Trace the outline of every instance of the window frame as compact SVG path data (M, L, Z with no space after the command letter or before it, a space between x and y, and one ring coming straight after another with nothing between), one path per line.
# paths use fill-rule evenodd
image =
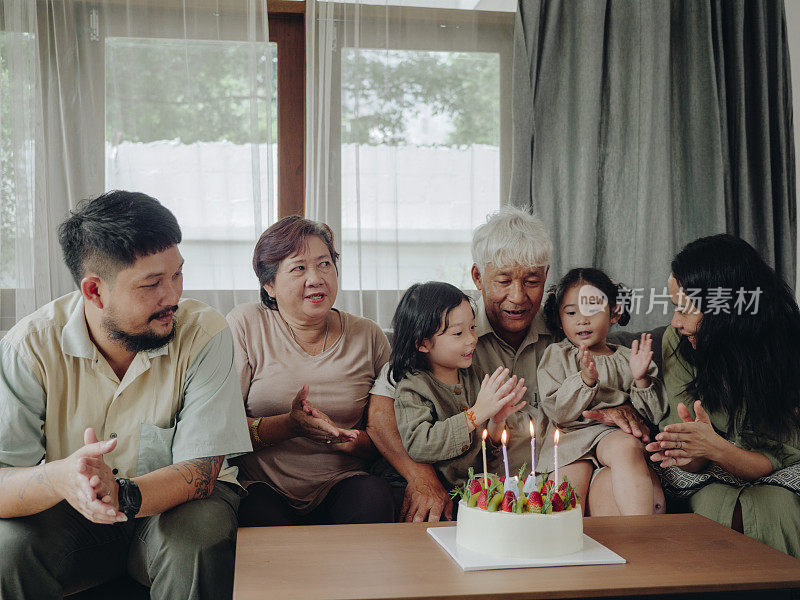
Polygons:
M290 215L305 215L305 176L306 76L305 15L305 2L273 2L269 6L269 41L277 44L278 52L278 218ZM302 12L281 12L278 6L272 7L280 4L302 4Z

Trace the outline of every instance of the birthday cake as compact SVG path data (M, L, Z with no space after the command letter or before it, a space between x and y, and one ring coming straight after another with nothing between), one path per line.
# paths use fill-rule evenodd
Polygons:
M506 490L507 479L491 475L475 477L470 471L470 478L463 488L453 491L462 498L458 506L456 541L458 546L478 553L505 558L539 558L565 555L580 551L583 546L582 512L575 491L566 480L556 488L549 480L541 486L533 473L523 482L520 477L511 477Z

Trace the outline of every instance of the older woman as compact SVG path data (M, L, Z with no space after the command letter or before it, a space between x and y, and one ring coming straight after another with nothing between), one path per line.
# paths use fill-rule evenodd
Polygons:
M795 377L800 371L800 312L790 289L745 241L725 234L698 239L685 247L674 259L668 285L675 311L663 343L664 378L670 401L670 412L661 425L662 431L647 448L662 467L678 467L686 473L681 480L695 480L690 489L696 489L689 501L692 510L787 553L800 558L800 487L797 483L800 459L800 385ZM692 477L687 473L702 473L702 477Z
M239 305L227 316L235 342L235 353L254 451L235 460L240 470L240 480L249 492L240 507L240 525L336 524L392 521L394 509L390 490L384 479L366 474L366 462L377 453L363 427L370 387L391 352L385 334L374 322L333 309L337 293L337 257L329 226L294 216L286 217L266 230L255 246L253 266L261 286L262 303Z

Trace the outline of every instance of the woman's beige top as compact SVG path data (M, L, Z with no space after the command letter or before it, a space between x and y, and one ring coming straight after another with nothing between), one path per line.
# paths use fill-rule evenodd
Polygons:
M343 428L364 428L365 412L372 384L384 363L389 359L390 347L386 336L375 322L336 310L342 321L342 335L319 355L309 356L292 338L288 328L277 311L255 303L237 306L226 316L234 337L236 367L240 375L246 414L250 417L281 415L290 411L292 400L305 383L309 386L309 402L329 416L336 425ZM364 460L334 450L322 443L299 437L236 458L240 481L245 487L256 481L265 482L287 498L290 505L300 510L309 511L319 504L333 485L350 476L366 473Z
M659 371L652 360L646 374L651 378L651 385L646 388L635 387L629 365L631 350L623 346L608 345L614 352L610 355L593 355L599 378L595 386L590 387L585 384L580 374L582 368L578 348L567 339L557 344L549 345L538 368L538 384L541 398L540 405L551 423L545 435L541 456L537 457L537 471L550 472L554 467L554 449L553 444L554 426L560 429L558 465L563 466L583 458L592 459L590 454L601 439L617 429L582 417L583 410L596 410L614 407L630 402L641 416L652 423L658 423L667 412L668 404L663 382L657 377Z

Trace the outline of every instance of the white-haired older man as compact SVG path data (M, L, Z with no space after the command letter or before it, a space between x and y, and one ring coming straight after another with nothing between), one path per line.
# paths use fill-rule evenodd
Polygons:
M553 337L546 327L540 309L553 248L549 234L541 221L524 210L507 206L487 217L487 222L474 230L472 245L472 278L481 295L476 312L476 328L478 339L475 354L476 363L487 372L491 372L501 365L510 369L512 375L525 378L527 388L525 409L511 417L519 419L533 418L537 423L537 430L544 432L545 418L538 408L536 374L538 363L547 345L553 341ZM407 482L400 518L407 521L437 521L443 516L450 519L452 515L452 503L431 465L417 463L411 459L403 447L397 428L393 404L394 389L384 369L372 389L369 406L367 430L376 447ZM646 430L633 409L609 409L604 420L641 436ZM524 446L530 448L526 440Z

